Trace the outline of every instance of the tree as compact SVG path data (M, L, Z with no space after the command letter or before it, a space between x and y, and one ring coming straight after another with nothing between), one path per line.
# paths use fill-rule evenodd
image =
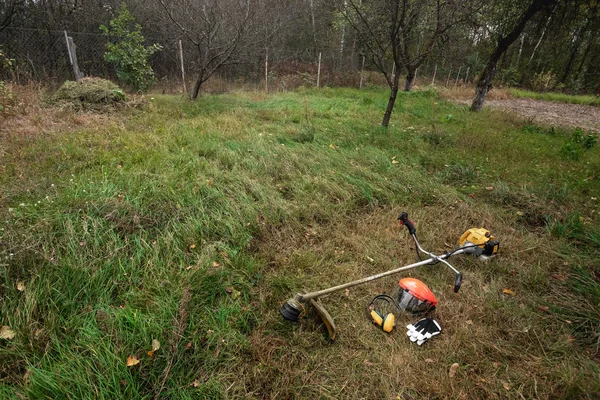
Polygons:
M25 0L5 0L0 3L0 32L9 26L13 20L13 19L19 12L25 4Z
M275 27L267 23L270 9L268 2L257 0L177 0L170 1L158 0L170 22L176 26L194 48L194 62L197 75L191 96L195 100L198 96L202 86L215 72L226 65L243 62L246 50L268 40L277 29L277 19L274 23ZM263 16L265 20L258 18Z
M534 15L543 10L549 11L555 6L558 0L533 0L528 4L527 8L520 13L516 21L510 27L506 33L500 33L495 47L489 58L487 63L476 84L475 93L470 110L477 112L481 110L487 94L492 86L492 82L495 76L498 62L509 47L521 34L526 26L527 22L531 20Z
M471 14L475 12L481 3L477 1L407 0L347 0L342 9L344 16L358 34L360 44L365 54L385 77L390 89L390 96L382 122L383 127L388 126L398 93L400 71L407 71L404 91L410 91L414 83L417 69L426 61L438 43L447 39L446 35L451 28L466 22ZM387 65L391 56L396 72L391 75Z
M117 12L118 16L110 21L108 26L103 25L99 26L103 33L111 39L106 45L106 51L104 55L104 60L115 66L118 78L139 91L144 91L155 82L154 72L148 62L149 57L163 48L157 44L149 46L144 45L145 39L141 33L141 25L135 23L135 19L130 13L125 3L122 3Z

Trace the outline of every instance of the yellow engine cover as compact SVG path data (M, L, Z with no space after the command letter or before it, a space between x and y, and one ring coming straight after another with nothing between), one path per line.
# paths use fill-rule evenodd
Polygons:
M491 234L491 232L484 228L472 228L463 233L459 240L459 244L462 246L465 246L465 243L468 242L478 246L482 247L489 241L495 239Z

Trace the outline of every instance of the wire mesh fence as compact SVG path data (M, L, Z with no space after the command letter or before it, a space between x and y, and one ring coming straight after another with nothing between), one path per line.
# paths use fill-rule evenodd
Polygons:
M215 79L223 82L222 87L234 83L248 84L271 91L283 91L300 86L339 86L362 87L370 85L386 85L385 79L370 61L352 47L343 50L337 47L319 49L275 47L256 47L239 51L235 62L223 65L215 75ZM0 45L4 54L12 60L12 68L0 69L0 79L13 81L20 84L32 81L48 85L56 85L75 78L72 62L75 55L79 69L83 75L116 80L116 73L113 67L103 59L108 37L99 32L80 32L8 27L0 32ZM166 91L182 91L190 88L201 65L196 61L198 49L184 39L171 38L158 43L163 49L148 60L156 75L159 86ZM460 60L431 61L417 70L419 83L426 84L429 80L439 86L456 86L472 82L474 75L467 65L460 65ZM75 51L71 55L67 44L69 36L75 45ZM394 70L392 61L389 60L389 72L402 73ZM185 87L182 81L182 68L186 78Z

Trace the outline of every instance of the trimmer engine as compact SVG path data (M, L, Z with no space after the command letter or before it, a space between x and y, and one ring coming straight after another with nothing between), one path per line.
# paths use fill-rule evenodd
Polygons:
M459 244L463 248L465 253L472 254L476 257L486 260L493 256L498 252L500 244L494 238L491 234L491 232L484 228L471 228L462 235L459 240Z

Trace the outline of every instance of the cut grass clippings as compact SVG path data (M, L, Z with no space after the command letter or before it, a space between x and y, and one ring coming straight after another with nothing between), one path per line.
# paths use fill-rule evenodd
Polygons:
M45 123L43 136L2 133L0 219L0 325L9 327L14 337L0 341L0 398L398 398L596 398L600 393L598 361L598 268L600 148L581 146L575 159L560 149L572 141L573 131L531 126L491 109L478 114L440 99L433 91L400 94L389 130L378 127L388 97L384 89L321 89L269 95L252 92L202 97L195 103L173 96L159 96L144 110L124 110L102 121L73 128ZM403 210L415 221L423 247L439 252L448 251L467 228L485 226L501 241L500 256L484 264L467 257L451 259L466 276L460 294L452 293L453 275L441 264L415 270L409 274L425 281L441 301L435 314L444 331L421 348L408 341L402 328L415 317L399 315L398 329L388 336L371 325L364 312L372 296L395 289L399 275L322 298L339 329L337 343L330 345L319 326L308 317L296 325L283 321L278 312L281 303L298 291L319 289L413 262L415 249L395 218Z

